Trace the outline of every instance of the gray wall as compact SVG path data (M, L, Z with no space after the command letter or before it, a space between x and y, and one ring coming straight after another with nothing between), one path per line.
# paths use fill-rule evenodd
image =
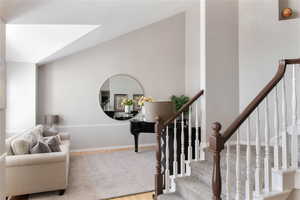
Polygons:
M186 49L185 54L186 59L185 60L185 89L186 95L190 96L194 96L196 93L200 91L200 35L200 2L197 6L197 4L192 8L188 9L186 12L186 24L185 28L186 30L185 35L186 33L186 37L185 44L186 42L185 49Z
M38 114L39 122L42 122L43 115L47 113L57 113L62 117L61 128L69 132L72 136L72 149L78 149L132 145L134 140L129 131L129 123L115 121L109 118L104 114L99 106L98 95L101 86L108 77L117 74L128 74L136 78L143 86L145 90L145 94L152 97L157 100L167 100L173 94L177 95L184 94L185 90L185 15L181 14L143 28L79 53L39 67L38 74L39 79L38 84L39 89ZM145 134L140 137L141 143L154 143L154 134Z
M295 20L290 20L278 21L278 1L262 0L246 0L239 2L239 73L240 95L240 111L242 111L258 93L272 78L275 74L278 68L278 61L283 58L300 58L300 41L299 37L300 33L300 23L299 19ZM273 113L274 103L274 92L272 92L269 97L270 122L271 134L273 134L273 123L274 117ZM290 69L287 72L287 89L288 105L291 105L291 82ZM262 104L260 108L261 118L261 131L263 134L264 122L264 104ZM291 106L288 106L288 121L291 122ZM279 86L279 101L281 98L281 89ZM245 125L243 125L241 130L245 131ZM245 134L242 134L242 139L245 140ZM255 120L255 115L252 115L252 119ZM254 139L254 126L253 128L253 141ZM300 78L299 70L298 72L299 80ZM279 108L281 112L281 106ZM254 125L254 120L252 124Z
M8 62L7 65L7 99L6 122L6 126L7 136L15 134L31 128L35 126L36 122L36 69L36 65L32 63Z
M222 1L218 0L207 0L205 5L206 9L206 13L202 13L201 17L205 17L204 23L201 24L205 27L205 45L203 42L201 48L205 48L201 55L206 59L201 62L201 67L205 74L202 77L201 87L205 88L205 97L204 101L205 107L204 125L207 130L203 130L208 134L212 134L211 124L216 121L222 122L223 130L227 127L238 114L239 98L239 81L238 77L239 73L238 58L239 53L238 44L238 0L226 0Z

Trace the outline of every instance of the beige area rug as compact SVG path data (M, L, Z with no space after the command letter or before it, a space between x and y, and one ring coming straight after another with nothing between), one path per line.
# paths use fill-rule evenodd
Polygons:
M155 159L155 154L154 150L139 150L142 152L136 153L132 150L128 151L124 151L86 155L72 156L71 159L69 186L64 195L60 197L57 192L53 192L30 195L29 200L96 200L105 199L144 192L153 191L154 187Z

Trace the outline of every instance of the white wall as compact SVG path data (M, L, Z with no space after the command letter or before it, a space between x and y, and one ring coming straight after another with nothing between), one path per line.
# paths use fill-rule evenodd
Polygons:
M264 0L244 0L239 2L239 18L240 22L239 29L239 73L240 95L240 110L241 112L258 93L271 79L275 74L278 68L278 61L283 58L300 58L300 41L299 37L300 33L300 19L279 21L278 10L278 1ZM269 97L270 120L271 134L273 134L273 108L274 96L273 98L273 91ZM263 130L264 124L263 120L264 116L264 106L261 106L261 127ZM290 81L287 82L288 90L288 105L290 105L291 100L290 95ZM290 106L288 106L288 114L289 122L291 117ZM279 97L281 97L281 88L279 88Z
M186 31L185 33L186 37L185 44L186 44L185 49L186 49L185 54L185 64L186 62L185 69L185 94L191 97L195 95L196 93L200 91L200 3L197 4L191 8L186 11L186 25L185 27Z
M216 121L222 122L223 130L227 127L238 114L239 97L238 60L238 0L207 0L205 1L201 1L205 11L201 10L201 30L206 29L201 40L201 75L201 87L205 88L204 111L204 116L203 116L206 133L210 135L212 133L211 124Z
M4 200L5 198L5 167L4 169L5 161L4 155L5 151L5 122L6 94L6 76L5 49L5 24L0 17L0 200Z
M31 63L7 62L7 106L6 117L7 115L6 124L6 128L8 135L10 135L21 132L30 128L34 127L36 123L36 65Z
M44 114L49 113L58 113L63 119L61 123L62 129L68 131L72 136L72 149L96 148L103 147L129 145L133 145L133 138L129 131L129 123L116 121L107 117L99 106L98 95L101 86L108 77L117 74L128 74L134 77L141 83L145 90L145 94L152 97L157 100L166 100L173 94L177 95L184 94L185 90L185 18L184 14L178 15L127 34L113 40L106 42L95 47L48 64L39 68L39 89L38 116L40 122ZM154 143L154 134L143 134L140 138L141 143Z
M300 31L300 19L289 21L278 21L278 1L262 0L244 0L239 3L240 12L239 10L240 25L239 28L240 42L239 46L240 52L239 58L240 72L240 109L242 110L268 82L275 74L277 70L279 60L283 58L291 58L300 57L300 42L299 37Z

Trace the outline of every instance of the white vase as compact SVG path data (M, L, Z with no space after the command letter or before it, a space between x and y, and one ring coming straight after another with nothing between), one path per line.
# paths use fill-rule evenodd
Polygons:
M125 105L125 113L131 113L131 107L133 106Z
M142 115L145 116L146 114L145 106L142 106Z

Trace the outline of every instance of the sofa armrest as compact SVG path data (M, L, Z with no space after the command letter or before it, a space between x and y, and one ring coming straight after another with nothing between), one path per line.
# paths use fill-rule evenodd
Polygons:
M70 134L66 132L59 132L59 133L61 140L70 140Z
M20 155L8 156L6 158L6 167L13 167L31 165L37 165L51 163L62 162L66 162L67 157L67 153L65 152L53 152L53 153L33 154Z

